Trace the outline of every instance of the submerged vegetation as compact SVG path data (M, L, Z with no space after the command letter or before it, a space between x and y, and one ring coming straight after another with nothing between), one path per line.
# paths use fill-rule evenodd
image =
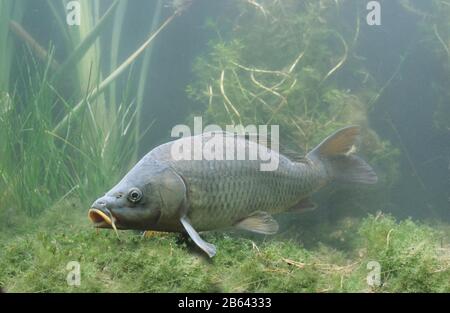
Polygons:
M450 292L450 227L442 221L397 220L393 215L377 213L390 211L399 184L411 178L424 184L401 138L386 136L386 132L372 123L372 115L386 91L402 71L406 55L401 55L399 64L389 79L380 78L368 64L363 48L371 30L364 27L365 1L303 0L230 0L218 19L206 18L206 30L212 39L193 64L186 91L191 103L188 119L199 114L208 124L280 124L282 152L299 157L333 131L348 124L362 124L364 131L359 151L376 170L381 183L368 189L356 186L338 191L333 185L320 196L318 211L311 213L317 218L280 216L283 232L272 238L238 233L211 233L204 236L221 251L213 260L206 260L192 244L174 234L160 234L147 238L133 232L121 232L120 242L111 231L95 232L88 223L86 210L93 200L121 177L138 159L143 139L157 117L165 122L165 116L143 116L146 92L152 82L153 43L192 3L201 1L153 1L151 17L141 21L142 35L135 46L123 43L133 1L79 1L84 21L80 27L66 27L66 0L0 0L0 43L0 84L0 287L8 291L55 292L173 291L270 292ZM439 99L432 114L435 130L446 135L450 129L449 76L450 68L450 6L447 1L435 0L425 8L417 1L399 0L402 10L420 21L421 40L414 40L426 46L443 66L444 77L430 82ZM81 283L79 287L68 286L66 264L75 260L81 264ZM367 280L372 260L380 266L380 285L368 285ZM405 216L413 215L404 207Z
M380 138L370 126L368 114L380 93L378 83L365 66L363 57L358 55L359 40L364 34L360 24L364 4L356 1L260 1L258 5L250 1L242 1L230 12L217 21L208 21L207 26L215 35L215 40L211 41L209 52L198 58L193 69L196 79L187 89L188 95L195 99L194 114L201 115L207 123L224 124L271 124L280 125L281 146L287 151L295 151L296 156L304 155L324 138L337 129L351 124L362 125L364 132L360 147L361 152L376 169L381 182L378 186L379 192L386 194L398 178L399 151L388 140ZM377 203L372 212L384 204ZM364 196L373 194L372 190ZM341 201L334 198L333 202ZM342 208L349 204L343 203Z
M450 6L449 2L439 1L433 1L433 12L417 10L414 13L423 16L422 28L424 32L433 44L432 46L435 54L439 59L448 74L450 70ZM450 75L445 75L445 79L439 83L434 83L433 87L436 92L441 95L438 100L437 109L434 114L434 119L436 128L444 132L450 132L450 94L448 86L450 85ZM438 14L434 14L434 12L438 12Z
M398 222L391 216L382 214L351 222L352 228L348 229L349 221L334 226L334 232L325 233L312 230L319 239L313 246L305 248L295 233L285 233L270 239L252 239L242 235L211 233L206 239L221 248L216 258L209 260L191 243L184 241L174 234L159 234L149 238L130 232L122 235L120 242L111 231L95 232L84 223L85 215L73 209L69 203L48 210L36 220L19 219L11 221L21 234L9 239L0 251L0 284L6 291L51 292L255 292L450 292L450 247L448 226L436 228L409 220ZM81 286L69 286L66 281L69 271L65 266L72 261L80 262ZM371 286L366 281L373 268L367 268L370 261L380 262L380 284ZM335 240L337 230L343 232L341 240L350 240L348 250L337 249L333 246L325 243Z
M104 190L106 184L119 178L136 160L140 141L150 127L151 123L141 128L136 117L140 116L143 100L141 96L136 99L130 93L141 95L144 88L151 54L146 49L179 12L175 11L161 26L158 10L150 24L148 39L124 61L119 60L119 53L122 23L127 10L126 2L112 1L101 16L100 1L79 1L83 22L79 27L68 27L65 23L67 1L1 1L0 8L1 19L0 36L7 44L1 46L0 61L0 143L2 154L0 161L0 193L1 205L0 216L6 215L8 210L19 210L35 215L67 198L78 198L83 206L89 205L90 199ZM46 7L47 16L58 28L59 33L53 36L61 38L62 43L55 44L54 38L38 38L47 43L39 43L21 22L32 20L33 8ZM119 93L115 80L144 53L144 66L138 71L130 71L128 75L140 73L140 86L130 91L131 79L124 83ZM110 51L109 65L103 61L104 51ZM105 25L110 25L114 16L113 32L109 32ZM156 4L161 7L162 0Z

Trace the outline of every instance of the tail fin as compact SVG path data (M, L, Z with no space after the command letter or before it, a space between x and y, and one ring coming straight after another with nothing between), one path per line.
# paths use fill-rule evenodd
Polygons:
M356 183L373 184L377 182L377 176L371 167L363 160L357 156L350 154L352 148L359 136L360 130L358 126L350 126L337 131L328 137L315 148L307 154L307 157L312 160L316 160L318 159L323 162L333 178L340 181Z

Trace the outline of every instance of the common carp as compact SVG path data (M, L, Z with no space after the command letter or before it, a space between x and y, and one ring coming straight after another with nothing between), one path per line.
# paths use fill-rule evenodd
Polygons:
M213 136L224 140L223 153L228 149L243 147L247 150L264 148L260 144L245 137L223 132L211 133L177 139L156 147L141 159L123 178L117 185L93 203L88 215L95 227L104 228L146 230L187 233L198 246L211 257L216 253L216 247L202 239L198 232L235 227L262 234L275 234L279 227L272 215L290 210L304 210L315 206L310 200L311 194L332 181L372 184L377 181L377 176L371 167L352 152L360 132L358 126L350 126L337 131L328 137L299 161L295 161L273 150L266 148L271 155L279 160L278 167L272 171L260 171L261 159L229 160L190 160L174 158L172 151L173 145L198 140L204 144ZM225 145L226 139L233 137L234 146Z

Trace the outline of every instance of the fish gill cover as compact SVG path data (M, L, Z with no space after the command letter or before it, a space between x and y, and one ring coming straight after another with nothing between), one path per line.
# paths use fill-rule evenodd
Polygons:
M0 56L0 288L6 291L61 292L142 292L205 291L230 292L268 291L273 292L450 292L449 200L450 128L450 5L444 0L424 2L411 0L379 1L382 25L368 25L368 1L262 0L204 1L58 1L5 0L0 2ZM288 212L275 217L281 228L276 236L253 235L235 231L205 233L202 237L219 248L216 256L208 262L191 241L174 234L143 235L130 231L120 231L120 241L108 230L94 231L85 215L91 203L114 185L147 151L170 139L170 131L175 124L192 124L194 116L202 116L205 124L279 125L282 152L294 159L303 156L330 134L344 126L358 124L363 132L357 151L375 169L380 181L374 186L332 184L313 196L317 209L303 214ZM73 265L79 264L81 280L70 281ZM79 9L81 19L69 14Z

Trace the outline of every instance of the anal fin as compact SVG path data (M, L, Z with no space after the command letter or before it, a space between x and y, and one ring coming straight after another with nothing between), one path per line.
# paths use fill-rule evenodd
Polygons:
M207 253L210 258L214 256L216 253L216 248L214 245L207 242L203 240L197 232L192 226L189 221L187 217L183 216L180 220L183 226L187 232L188 234L198 247L204 251L206 253Z
M274 234L278 232L279 226L278 224L269 213L260 211L256 211L249 216L245 218L240 221L235 225L237 228L246 230L257 233L264 234Z

